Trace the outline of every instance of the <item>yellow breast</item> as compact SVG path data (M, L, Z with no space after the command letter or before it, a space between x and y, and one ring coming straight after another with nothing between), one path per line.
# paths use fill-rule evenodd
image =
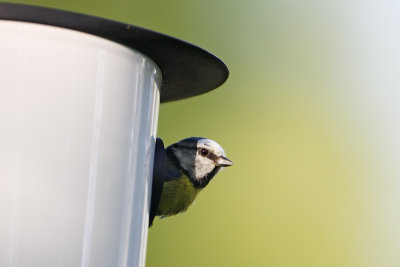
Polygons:
M193 202L200 190L194 187L190 180L183 174L179 179L168 181L164 183L160 201L158 209L156 215L167 216L174 215L186 211Z

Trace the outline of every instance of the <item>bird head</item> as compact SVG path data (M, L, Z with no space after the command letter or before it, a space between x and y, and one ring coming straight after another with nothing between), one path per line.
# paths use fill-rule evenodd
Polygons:
M223 148L216 142L207 138L195 137L184 139L168 147L166 152L170 151L183 171L191 180L196 187L202 188L206 186L209 182L218 172L221 168L233 165L233 162L227 158Z

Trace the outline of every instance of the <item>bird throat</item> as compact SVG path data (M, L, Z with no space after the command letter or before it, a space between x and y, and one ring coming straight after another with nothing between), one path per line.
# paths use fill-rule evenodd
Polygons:
M215 167L210 173L203 177L198 179L195 178L195 179L190 178L191 182L193 183L194 187L201 189L207 186L208 184L217 173L219 171L220 167Z

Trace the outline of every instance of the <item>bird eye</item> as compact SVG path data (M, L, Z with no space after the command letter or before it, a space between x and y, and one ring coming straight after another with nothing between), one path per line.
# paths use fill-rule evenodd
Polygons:
M207 156L209 152L207 149L202 148L200 151L200 154L203 156Z

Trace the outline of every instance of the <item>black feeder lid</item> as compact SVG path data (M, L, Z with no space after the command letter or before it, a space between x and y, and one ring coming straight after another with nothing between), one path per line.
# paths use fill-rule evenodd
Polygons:
M60 27L79 31L95 35L127 46L144 54L153 60L157 64L161 71L163 77L160 95L160 102L166 102L176 100L198 95L212 90L223 84L228 78L229 72L226 66L222 61L212 54L198 47L188 43L166 35L127 24L92 16L54 9L20 4L0 3L0 19L35 23Z

